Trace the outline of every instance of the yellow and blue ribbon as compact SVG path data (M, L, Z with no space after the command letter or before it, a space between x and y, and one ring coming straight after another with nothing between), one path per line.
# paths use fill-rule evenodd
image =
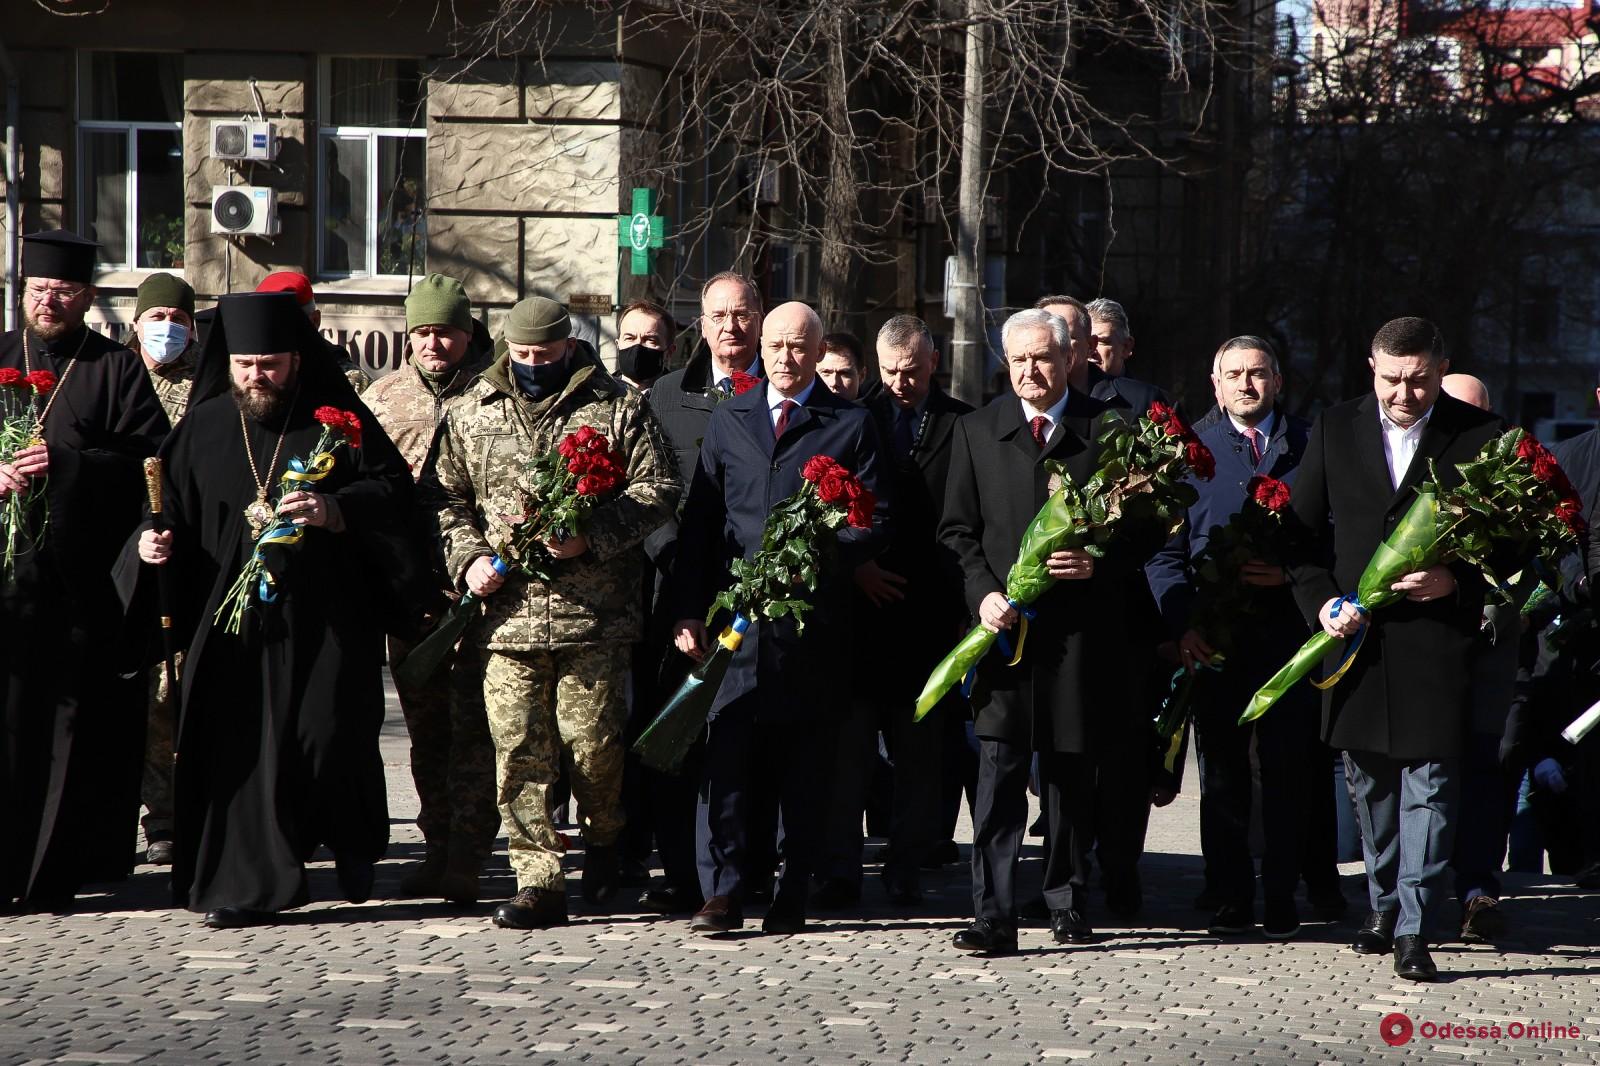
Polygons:
M1324 680L1310 682L1317 690L1328 690L1341 681L1349 669L1364 640L1369 627L1367 620L1369 612L1356 594L1352 593L1339 598L1330 611L1330 617L1337 618L1345 606L1351 606L1361 617L1360 626L1354 636L1350 638L1339 664L1333 673Z
M1005 631L996 634L996 644L1001 654L1007 661L1006 666L1015 666L1020 663L1028 631L1029 621L1036 617L1037 609L1008 597L1007 603L1020 614L1016 648L1014 652ZM963 698L970 698L976 678L976 664L963 675L960 687Z
M273 525L263 532L256 542L252 555L262 568L262 574L257 587L257 599L263 603L274 603L277 597L276 582L263 557L263 549L268 545L294 546L303 539L305 527L295 524L290 520L278 517ZM331 452L324 451L313 455L308 461L295 457L291 458L281 479L286 489L292 484L299 487L321 481L331 473L335 465L335 458Z

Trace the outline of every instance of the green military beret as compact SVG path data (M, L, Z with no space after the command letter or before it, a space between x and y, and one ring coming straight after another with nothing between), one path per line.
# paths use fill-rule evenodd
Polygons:
M423 326L449 326L471 334L472 329L471 305L462 283L458 280L439 273L431 273L414 284L405 301L407 331Z
M508 343L523 344L544 344L565 339L571 335L571 321L565 307L558 302L542 297L534 296L520 301L510 311L504 327L504 338Z
M193 317L195 309L195 293L192 287L183 280L169 273L162 272L149 275L138 287L135 320L152 307L171 307L180 309Z

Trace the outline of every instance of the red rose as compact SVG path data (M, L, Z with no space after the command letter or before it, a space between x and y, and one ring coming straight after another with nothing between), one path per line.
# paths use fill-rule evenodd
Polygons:
M22 385L25 381L24 375L21 371L14 368L0 368L0 386L9 386L13 387Z
M818 454L806 461L802 468L801 475L803 479L815 483L820 483L827 476L835 473L842 474L846 473L842 466L830 457Z
M561 457L571 460L580 453L574 434L568 434L558 443L557 452Z
M1158 401L1151 404L1147 414L1148 419L1157 425L1164 425L1170 421L1174 413L1171 407Z
M857 494L851 492L852 479L841 470L828 471L817 483L818 494L823 502L832 505L849 505Z
M600 480L594 475L586 475L579 478L576 484L576 493L581 496L593 496L600 493Z
M569 472L575 475L583 475L589 473L593 470L595 462L593 457L583 453L579 453L572 456L568 461L566 467Z
M599 434L592 426L585 425L579 428L572 436L576 444L581 447L586 446Z
M734 396L741 395L760 384L761 378L742 372L733 372L730 377Z
M1582 516L1582 501L1575 496L1568 496L1559 501L1555 509L1556 516L1575 534L1580 534L1586 530L1587 526Z
M1247 492L1258 505L1271 512L1278 512L1289 503L1291 495L1289 486L1279 480L1266 476L1255 476L1247 485Z
M345 418L345 413L336 407L330 406L319 406L314 412L314 416L317 421L332 428L342 428Z
M46 394L53 390L57 383L57 375L49 370L41 369L33 371L26 376L26 382L33 387L36 393L40 395Z
M1185 445L1185 460L1190 470L1198 479L1208 481L1215 475L1214 457L1208 448L1197 439L1192 439Z
M1532 459L1532 468L1534 476L1542 482L1550 482L1560 471L1559 465L1552 455L1546 453L1535 455Z
M1525 433L1518 442L1517 451L1518 457L1531 462L1541 452L1545 451L1542 445L1530 435Z
M874 494L862 487L859 494L849 505L846 518L848 525L857 528L870 528L872 524L872 517L876 502L876 498Z

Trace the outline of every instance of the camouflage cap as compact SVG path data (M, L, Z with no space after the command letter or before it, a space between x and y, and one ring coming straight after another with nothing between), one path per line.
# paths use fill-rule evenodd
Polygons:
M504 338L508 343L523 344L544 344L568 338L571 334L571 320L564 305L547 298L535 296L522 300L511 309L504 326Z

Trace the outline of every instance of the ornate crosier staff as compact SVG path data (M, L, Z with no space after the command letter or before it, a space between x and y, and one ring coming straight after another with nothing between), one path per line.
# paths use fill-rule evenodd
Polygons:
M158 567L157 575L164 672L169 698L176 698L175 677L175 658L172 607L172 575L170 566ZM155 532L162 533L168 529L163 516L163 461L156 457L145 458L143 466L148 500Z

